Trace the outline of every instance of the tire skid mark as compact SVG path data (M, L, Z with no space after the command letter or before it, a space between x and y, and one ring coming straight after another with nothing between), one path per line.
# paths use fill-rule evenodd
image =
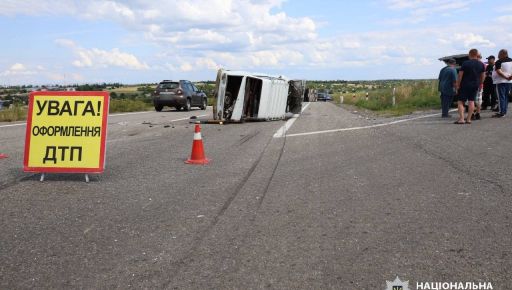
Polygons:
M260 163L267 150L273 139L274 138L269 138L269 140L258 157L243 178L239 183L233 190L221 208L211 221L204 231L198 235L198 236L194 241L189 249L181 258L171 264L174 264L173 271L170 275L169 280L163 284L163 288L168 288L174 279L181 270L188 262L188 261L192 261L192 257L195 255L196 251L211 231L218 223L220 219L224 214L229 207L242 190Z

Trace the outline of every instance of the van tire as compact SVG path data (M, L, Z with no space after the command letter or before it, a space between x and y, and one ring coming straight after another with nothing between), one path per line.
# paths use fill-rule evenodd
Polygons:
M163 108L163 105L155 105L155 109L157 112L161 112Z

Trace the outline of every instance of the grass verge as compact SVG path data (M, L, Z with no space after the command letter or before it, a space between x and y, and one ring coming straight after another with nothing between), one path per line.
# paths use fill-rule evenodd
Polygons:
M439 96L437 90L437 81L417 81L400 85L396 87L395 96L395 106L392 105L393 89L389 88L369 91L368 100L366 100L366 92L361 92L344 96L343 103L354 105L358 107L370 110L382 115L399 116L413 113L414 111L423 110L440 109L441 105ZM340 103L341 94L335 95L335 102Z
M145 111L151 110L153 107L151 103L145 102L141 100L119 99L111 99L110 102L109 112L112 113L130 112Z
M10 122L26 120L27 116L27 109L26 107L18 106L14 106L14 107L6 109L0 110L0 122Z
M152 104L145 102L141 100L117 99L111 99L110 102L109 112L112 113L130 112L145 111L151 110L153 108ZM6 109L0 110L0 122L10 122L26 120L27 116L27 108L20 106L16 106Z

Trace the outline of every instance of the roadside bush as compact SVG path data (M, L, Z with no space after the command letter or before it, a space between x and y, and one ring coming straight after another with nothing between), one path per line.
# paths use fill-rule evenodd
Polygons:
M26 107L18 106L14 106L14 107L6 109L0 110L0 122L10 122L17 121L26 120L27 116L27 111Z
M396 86L395 97L396 106L392 106L392 88L381 88L373 90L369 93L369 97L366 101L366 92L349 93L344 96L344 103L354 105L358 107L386 114L398 116L399 115L409 114L417 110L434 109L441 108L440 99L437 90L437 81L432 80L430 81L407 81ZM335 101L340 104L340 94L335 97ZM352 97L355 93L356 97Z
M122 112L129 112L144 111L149 110L152 108L150 104L146 102L140 100L120 99L111 99L110 102L109 112L111 113Z

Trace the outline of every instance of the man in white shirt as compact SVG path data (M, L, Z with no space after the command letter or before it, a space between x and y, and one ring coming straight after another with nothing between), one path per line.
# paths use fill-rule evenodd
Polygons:
M512 87L512 59L508 55L508 51L505 49L501 49L498 55L498 60L495 65L495 83L497 84L497 88L498 94L500 111L492 117L500 118L507 114L508 104L508 97Z

